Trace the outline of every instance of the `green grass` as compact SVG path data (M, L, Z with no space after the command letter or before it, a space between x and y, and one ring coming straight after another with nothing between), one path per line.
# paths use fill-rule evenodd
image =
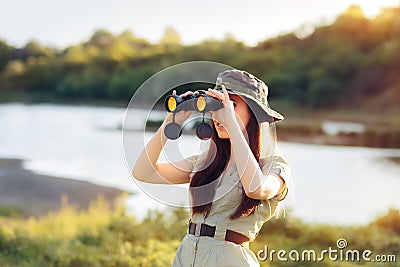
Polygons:
M0 217L20 217L24 215L25 213L25 212L22 208L16 207L1 207L0 205Z
M56 266L60 267L97 266L101 267L122 266L170 266L181 240L186 233L188 214L183 208L170 209L165 212L150 210L144 219L139 220L132 216L126 214L122 205L117 205L113 210L110 205L100 198L86 211L78 211L72 207L66 206L58 213L52 213L40 218L0 217L0 266L8 267L15 266ZM318 252L329 247L336 249L336 240L344 237L348 243L348 248L361 250L370 249L375 254L396 255L398 262L400 258L399 248L400 244L400 214L398 210L391 209L388 214L364 226L339 226L307 224L293 218L285 218L275 219L266 223L256 240L249 246L255 253L266 245L271 249L279 250L283 249L289 251L295 249L313 249ZM260 262L262 266L398 266L394 264L378 265L364 262L354 263L329 261L328 259L322 262L281 262L276 260L272 262Z

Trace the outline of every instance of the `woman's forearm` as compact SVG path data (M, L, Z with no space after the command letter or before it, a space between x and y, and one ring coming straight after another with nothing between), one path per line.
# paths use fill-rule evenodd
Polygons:
M245 137L240 128L237 122L228 129L232 146L233 157L236 163L237 169L240 176L243 187L247 196L256 199L268 199L274 197L279 191L283 183L283 181L278 177L271 175L265 176L251 150Z
M132 171L132 174L135 179L146 182L151 178L156 171L157 167L156 166L161 153L168 139L164 135L164 130L165 122L164 122L147 144L145 148L141 153L138 158Z
M164 121L153 137L152 137L139 156L132 171L132 175L136 179L144 182L161 184L170 183L186 183L189 178L189 174L191 170L188 169L186 160L178 162L164 164L158 163L161 154L168 139L167 138L164 133L164 127L173 121L181 125L190 115L194 111L181 111L174 114L172 113L168 113Z

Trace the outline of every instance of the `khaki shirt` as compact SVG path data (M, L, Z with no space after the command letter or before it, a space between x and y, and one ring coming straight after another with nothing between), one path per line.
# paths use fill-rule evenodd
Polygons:
M243 189L237 169L235 164L229 164L219 179L211 209L207 217L203 214L191 214L191 221L194 223L202 223L217 227L214 238L203 236L198 237L190 234L186 235L178 249L172 266L259 266L258 260L252 251L248 249L248 242L242 246L225 240L225 233L227 229L238 232L248 237L251 241L255 239L263 224L267 221L275 214L280 200L285 199L287 192L287 184L290 177L290 170L289 166L282 156L276 156L269 160L265 158L260 160L260 165L264 174L275 173L281 176L285 182L285 189L279 197L261 201L261 204L253 214L247 217L232 220L229 218L239 205L242 199ZM193 172L190 177L202 166L203 160L197 156L189 158L193 164Z

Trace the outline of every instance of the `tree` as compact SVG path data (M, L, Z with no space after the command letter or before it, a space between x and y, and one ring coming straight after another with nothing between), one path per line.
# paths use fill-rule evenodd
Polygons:
M54 56L55 52L55 51L48 47L46 47L38 43L37 41L31 40L23 47L24 52L25 50L26 57L34 56L35 57L43 56L48 57Z
M99 31L98 29L84 45L87 46L95 46L101 49L104 49L111 46L113 43L115 38L114 37L110 32L103 29L100 29Z
M16 78L21 77L25 72L25 66L23 61L21 60L12 60L8 62L3 73L5 77Z
M12 49L5 41L1 40L0 41L0 72L7 64L7 63L11 58Z
M5 90L16 90L14 89L20 90L23 85L23 79L22 81L23 75L24 75L26 70L24 62L21 60L12 60L7 63L7 64L2 74L2 78L0 81L4 82L0 85L0 89Z
M68 64L75 65L80 65L87 64L89 59L89 57L85 49L82 45L78 45L76 46L72 46L65 50L64 57L64 62Z
M106 90L108 96L114 99L129 99L137 88L137 80L135 80L135 73L133 69L126 65L121 64L112 74Z
M172 26L168 26L165 30L163 35L160 41L161 44L168 45L172 45L172 46L181 44L181 38L179 34Z

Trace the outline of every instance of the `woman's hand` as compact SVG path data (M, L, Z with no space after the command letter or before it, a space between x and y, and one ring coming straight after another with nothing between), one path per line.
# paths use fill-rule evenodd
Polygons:
M214 89L210 89L205 93L209 96L221 100L225 107L221 109L216 111L211 111L212 115L212 119L215 120L220 123L227 129L237 123L236 116L234 108L234 103L230 100L229 95L224 85L222 85L222 92L219 91Z
M191 114L193 114L194 110L188 110L186 111L180 111L176 113L175 114L175 122L179 124L181 124L190 117ZM168 112L163 124L166 125L171 122L173 121L173 119L174 113L170 112ZM198 93L197 91L193 92L192 91L188 91L183 94L180 95L181 98L186 97L193 94L197 94ZM174 90L172 95L176 95L176 90Z
M164 133L165 126L173 120L174 113L168 113L162 125L149 141L144 149L139 156L132 171L132 176L137 180L149 183L160 184L181 184L190 182L190 176L189 176L193 169L191 162L185 159L177 162L160 163L159 160L162 151L168 140ZM195 111L193 110L189 111L180 111L175 114L175 122L181 124ZM179 96L184 97L194 93L189 91ZM172 95L176 95L176 91L174 91Z

